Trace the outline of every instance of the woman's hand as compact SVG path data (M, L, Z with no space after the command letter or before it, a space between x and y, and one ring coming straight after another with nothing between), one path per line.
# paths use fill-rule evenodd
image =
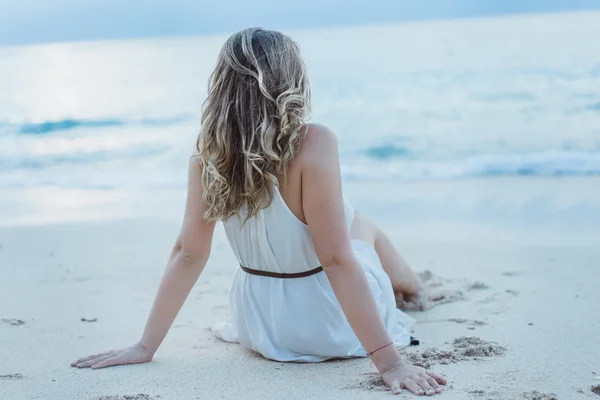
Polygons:
M400 362L402 363L398 363L382 373L382 378L385 384L392 389L395 394L399 394L401 389L404 388L418 395L426 395L430 396L442 392L440 385L446 385L446 379L434 373L423 368Z
M149 353L141 344L137 344L118 350L109 351L77 359L77 360L71 363L71 367L96 369L120 365L144 363L152 361L153 354Z

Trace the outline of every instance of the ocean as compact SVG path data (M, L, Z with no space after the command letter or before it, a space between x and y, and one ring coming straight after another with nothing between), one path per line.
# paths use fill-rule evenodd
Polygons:
M342 175L347 181L409 181L460 180L482 177L513 176L600 176L600 12L586 12L407 23L395 25L355 27L287 32L300 44L307 63L312 87L312 121L329 125L339 136ZM200 37L67 43L0 48L0 189L47 187L107 190L185 188L187 158L192 153L200 125L200 109L206 93L207 80L226 35Z

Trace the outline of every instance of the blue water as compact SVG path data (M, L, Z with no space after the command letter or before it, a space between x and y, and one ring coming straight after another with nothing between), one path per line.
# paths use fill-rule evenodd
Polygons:
M308 65L313 95L313 121L330 125L339 135L342 174L349 180L405 180L462 179L491 176L573 176L600 175L600 55L598 45L600 13L587 13L419 23L404 25L290 32L300 43ZM207 80L224 37L202 37L194 38L98 42L0 48L0 188L49 185L70 188L144 188L185 187L187 157L193 152Z

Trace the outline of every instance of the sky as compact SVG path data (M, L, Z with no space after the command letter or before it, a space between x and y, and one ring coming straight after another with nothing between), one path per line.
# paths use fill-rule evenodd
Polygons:
M600 9L600 1L596 0L301 0L295 1L281 0L67 0L2 0L0 4L0 45L13 45L48 42L167 36L184 36L217 33L228 33L250 26L260 26L272 29L291 29L332 26L388 23L412 20L470 17L518 13L570 11L589 9Z

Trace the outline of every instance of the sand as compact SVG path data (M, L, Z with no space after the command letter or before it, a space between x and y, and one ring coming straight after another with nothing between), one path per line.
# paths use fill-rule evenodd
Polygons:
M134 395L125 395L119 396L121 395L111 396L101 396L95 399L96 400L151 400L158 399L161 397L159 396L152 396L145 394L138 394Z
M74 216L50 212L47 218L65 218L64 222L46 220L25 202L20 204L26 214L0 207L0 225L0 300L0 400L41 399L97 400L150 399L392 399L367 359L333 361L319 364L288 364L268 361L238 345L224 343L212 337L210 326L228 317L228 288L237 265L221 228L217 229L210 261L152 363L93 371L70 368L69 363L77 357L133 343L139 338L168 254L178 230L183 194L175 192L146 197L124 196L120 202L97 206L101 216L76 207ZM409 312L418 320L414 333L421 345L405 349L406 359L421 363L446 376L450 384L439 399L595 399L600 392L598 340L600 336L600 316L593 307L600 302L599 280L600 236L587 225L563 226L557 216L550 224L518 227L478 217L479 225L462 215L454 219L442 218L434 209L419 221L380 203L407 205L415 195L441 202L458 193L466 193L454 203L483 204L492 191L507 192L500 200L507 208L543 193L547 196L567 192L589 205L600 180L591 178L584 186L562 179L551 184L544 180L476 182L469 193L467 184L405 184L385 200L372 194L386 192L376 185L346 184L345 190L352 201L384 227L410 264L422 272L429 271L434 289L463 295L424 312ZM154 210L155 214L139 215L140 210ZM404 390L398 398L412 397ZM564 213L572 212L561 202ZM510 200L518 188L520 196ZM32 216L41 216L37 225Z
M522 394L524 399L533 400L557 400L557 398L555 394L551 393L552 394L541 393L537 391L533 391Z
M472 360L476 360L483 357L502 356L506 351L506 347L493 342L488 342L476 337L460 337L453 340L451 349L439 349L435 347L431 347L421 351L415 351L411 352L412 348L407 348L408 353L405 355L405 359L412 364L431 370L433 366L439 364L452 364Z

